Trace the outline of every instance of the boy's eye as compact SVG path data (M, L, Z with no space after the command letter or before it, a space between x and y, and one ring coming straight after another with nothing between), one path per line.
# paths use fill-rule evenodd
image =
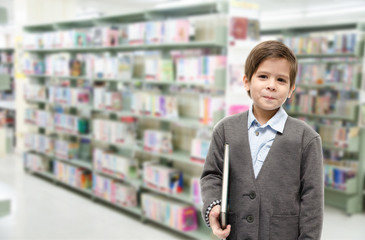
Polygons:
M284 82L285 84L286 80L282 78L279 78L278 81L280 82Z
M263 79L268 77L265 75L260 75L257 77L262 78L263 78Z

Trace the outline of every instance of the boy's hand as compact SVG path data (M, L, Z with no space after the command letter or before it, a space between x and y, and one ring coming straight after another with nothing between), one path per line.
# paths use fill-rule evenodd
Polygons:
M220 210L221 206L219 205L217 205L213 207L209 215L209 219L210 225L212 229L214 235L218 237L220 239L224 239L229 236L231 229L231 225L227 225L227 228L223 230L221 227L219 219L220 214Z

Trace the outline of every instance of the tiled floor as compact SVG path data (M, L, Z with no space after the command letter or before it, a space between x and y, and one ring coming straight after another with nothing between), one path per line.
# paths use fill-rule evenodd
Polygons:
M132 216L125 214L98 202L93 202L88 198L62 187L57 187L53 183L23 172L21 156L11 155L0 159L0 199L7 195L12 201L11 214L0 218L0 240L14 239L19 240L25 239L29 240L74 239L151 239L181 239L181 236L149 224L144 224ZM323 234L323 240L365 240L365 214L358 214L348 217L344 212L326 206Z

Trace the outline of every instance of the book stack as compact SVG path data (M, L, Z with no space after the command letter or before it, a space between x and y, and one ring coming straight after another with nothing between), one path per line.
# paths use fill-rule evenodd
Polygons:
M347 187L347 181L351 179L356 177L357 172L356 168L343 167L325 164L324 166L325 182L325 186L344 191L346 191Z
M143 176L144 184L149 187L161 192L172 194L181 193L183 192L183 175L182 171L168 167L160 165L156 162L145 162L143 166Z
M119 52L117 55L117 67L118 69L117 74L119 79L127 80L132 78L133 74L134 66L134 55L131 51L130 53L126 52Z
M46 87L38 85L31 84L28 84L24 85L24 97L26 100L41 101L45 101L46 99Z
M325 63L321 64L315 63L317 64L307 63L299 63L298 66L297 83L306 84L313 84L336 83L343 83L343 87L352 87L356 82L356 78L361 71L361 64L348 64L344 63L340 64L335 64ZM352 61L349 58L348 61Z
M79 123L79 118L75 116L66 114L59 113L55 113L54 116L54 126L57 131L73 134L78 134L82 132L79 132L78 121Z
M144 67L145 65L144 72L144 77L146 81L155 81L168 82L172 82L174 78L174 71L173 73L174 68L172 59L164 59L158 56L148 56L148 54L145 58Z
M29 109L26 109L25 117L25 121L28 123L35 125L39 127L46 128L52 128L53 126L53 120L51 112L34 109L27 108Z
M26 148L34 150L48 155L52 155L54 152L54 140L51 138L47 136L39 134L30 133L25 135L25 141L24 139L25 146Z
M226 63L226 56L218 55L219 56L213 55L209 55L205 56L186 56L176 57L175 62L176 60L176 82L190 83L201 84L206 84L210 85L215 83L215 71L216 69L225 67Z
M46 65L45 61L41 59L36 57L32 57L28 55L25 55L22 59L23 72L26 74L45 74L46 69Z
M223 97L213 97L201 95L199 97L199 120L201 124L205 125L210 126L214 124L214 115L217 113L224 111L225 103L225 101Z
M251 19L244 17L231 17L230 20L230 25L229 30L230 28L229 39L229 44L234 46L238 41L248 41L246 40L255 41L259 41L260 39L260 31L259 20L255 19Z
M323 54L346 53L355 53L357 39L358 37L356 32L350 32L336 33L330 33L307 35L292 37L288 37L284 38L284 43L293 50L295 54Z
M216 28L222 28L225 22L223 17L216 15L207 19L207 16L176 19L170 19L163 21L135 22L128 24L123 24L108 26L98 26L90 28L79 28L67 30L62 30L50 32L34 33L26 33L24 37L24 45L25 49L41 49L64 48L104 47L110 47L126 45L158 44L165 43L185 43L191 41L204 41L216 39L217 32ZM258 40L258 22L255 20L246 19L245 24L237 30L240 34L236 33L231 36L241 40L240 36L244 33L245 39ZM245 32L241 34L242 29Z
M24 164L26 168L32 171L38 171L43 172L48 170L49 168L49 161L38 155L30 153L25 153L24 156Z
M122 110L123 103L123 99L122 92L116 91L108 91L105 87L101 86L103 87L95 87L94 90L94 108L100 110L109 110L118 111Z
M112 175L120 179L123 179L131 177L132 172L135 168L135 161L131 159L102 150L103 149L94 148L93 153L93 159L94 169L95 169L100 172Z
M142 208L145 215L148 218L161 223L175 229L182 231L191 231L196 230L198 226L197 219L197 214L195 208L183 203L179 203L163 197L152 194L146 193L142 193L141 196Z
M172 133L170 132L157 130L147 129L148 130L144 130L144 150L149 152L160 153L171 153L173 152L172 139Z
M191 191L190 193L194 204L198 206L202 206L203 204L201 193L200 180L200 178L196 177L192 177L190 183L191 187Z
M335 146L346 148L350 146L350 144L354 139L359 137L360 132L360 128L358 127L347 128L343 127L329 126L325 125L321 125L320 127L319 125L319 133L321 136L323 142L332 144Z
M79 167L75 167L61 162L55 161L54 162L53 169L53 173L55 176L57 180L64 182L72 186L77 187L83 189L90 189L92 185L92 175L90 171Z
M207 156L210 144L210 140L197 138L193 138L191 144L191 148L190 159L191 161L203 164L205 163L206 156Z
M148 44L159 44L163 42L164 38L164 22L160 21L155 21L151 22L146 22L145 27L145 43Z
M9 63L13 63L13 53L5 52L1 52L0 55L0 63L3 64Z
M142 92L133 92L131 96L131 112L149 116L159 117L172 118L176 118L179 116L178 111L178 106L177 97L175 96L162 95L154 93Z
M73 142L62 140L55 140L55 157L65 160L71 160L77 158L79 149L79 143L77 142Z
M121 119L121 122L112 121L101 119L93 119L93 134L95 139L99 141L106 142L117 145L122 145L124 144L129 145L133 145L135 142L136 135L135 126L135 122L133 118L131 122L129 119Z
M45 74L50 76L54 75L55 76L71 76L70 65L71 60L72 58L70 53L60 53L58 54L52 54L48 55L45 57L46 65L46 69Z
M113 79L118 77L118 59L116 56L112 56L111 53L107 52L106 53L95 55L93 58L94 63L93 68L94 66L93 72L93 76L97 78L113 78Z
M99 197L123 207L137 207L137 193L136 189L130 186L121 183L115 180L100 176L95 174L93 178L93 191L95 195Z
M141 45L144 43L145 29L145 23L143 22L136 22L138 23L133 23L128 25L127 27L128 31L128 45Z

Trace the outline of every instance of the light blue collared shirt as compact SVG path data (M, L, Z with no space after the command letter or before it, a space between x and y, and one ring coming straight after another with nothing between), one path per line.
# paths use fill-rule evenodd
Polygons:
M277 132L283 133L284 126L288 116L284 109L280 107L276 114L265 124L261 126L259 122L256 119L253 113L253 105L251 105L248 115L248 134L252 160L254 171L255 177L256 179L262 167L268 153L276 136Z

